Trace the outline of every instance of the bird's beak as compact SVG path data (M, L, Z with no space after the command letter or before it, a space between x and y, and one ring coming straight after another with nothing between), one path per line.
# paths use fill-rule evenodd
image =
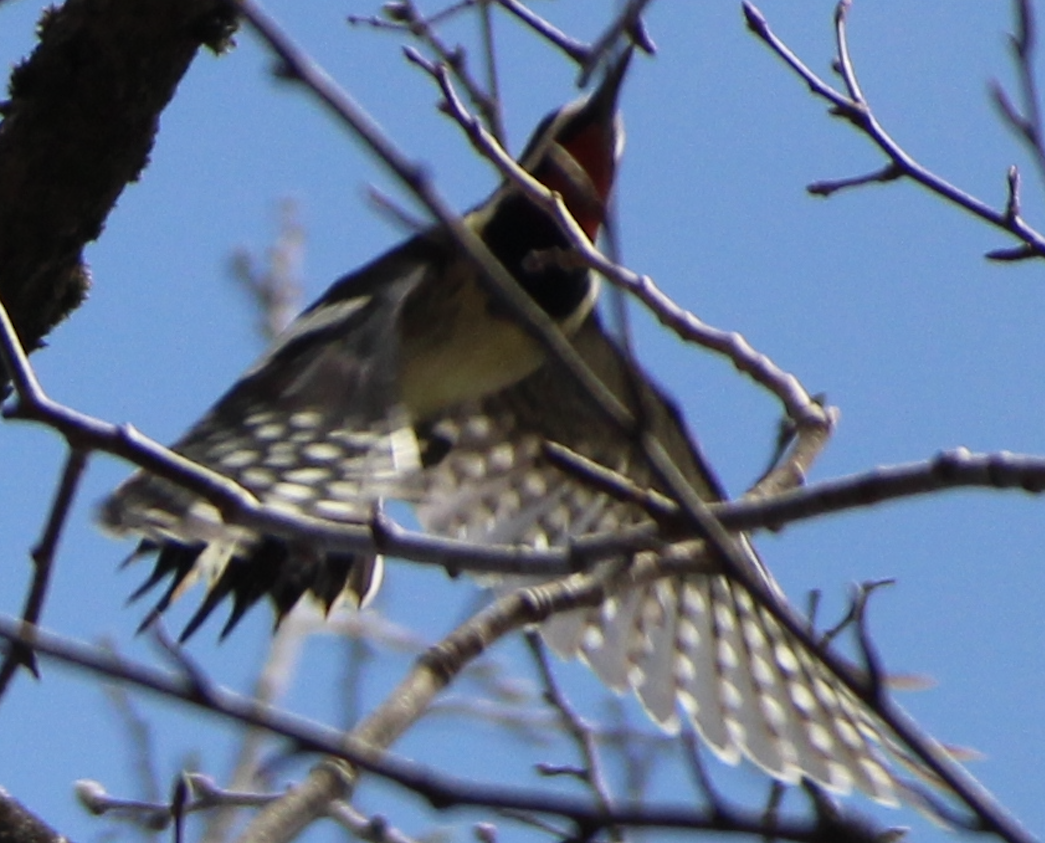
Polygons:
M557 180L553 177L544 183L561 192L568 206L589 237L593 239L602 223L615 175L617 163L623 151L624 143L623 122L616 109L620 91L634 48L630 44L608 65L604 79L561 128L554 144L567 155L558 158L561 171L570 173L570 177Z
M611 119L616 110L619 93L634 51L634 46L629 43L617 57L608 62L605 76L597 89L593 92L584 108L591 111L593 121L600 118L605 121Z

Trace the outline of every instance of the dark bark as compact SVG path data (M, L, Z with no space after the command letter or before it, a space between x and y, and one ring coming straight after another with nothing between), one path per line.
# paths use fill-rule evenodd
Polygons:
M218 51L226 46L234 25L234 5L227 0L69 0L61 8L45 11L38 27L40 41L31 56L13 69L0 127L0 294L27 349L39 348L42 338L85 299L91 279L82 258L85 244L99 237L107 216L126 184L137 179L146 165L161 114L201 44Z
M0 843L69 843L68 839L61 835L29 811L19 802L0 788Z

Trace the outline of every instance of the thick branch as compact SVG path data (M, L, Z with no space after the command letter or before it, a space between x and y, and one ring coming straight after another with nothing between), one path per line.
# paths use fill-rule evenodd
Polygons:
M0 131L0 300L5 302L26 348L35 349L43 336L83 300L90 280L81 255L84 245L99 236L106 218L125 185L138 178L148 159L160 114L202 43L217 49L225 43L232 26L231 7L223 0L156 0L145 5L135 0L71 0L59 9L45 12L40 24L40 43L33 55L14 70Z
M68 839L53 829L32 813L28 809L2 789L0 789L0 843L68 843Z

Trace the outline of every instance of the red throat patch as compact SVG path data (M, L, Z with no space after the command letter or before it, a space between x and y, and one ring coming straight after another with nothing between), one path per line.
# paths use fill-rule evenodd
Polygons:
M611 140L603 126L593 125L572 136L561 146L587 178L586 183L578 184L575 175L563 172L562 167L543 165L535 175L546 187L561 194L567 207L590 240L594 240L604 219L606 202L612 185L614 173L614 151L609 147Z

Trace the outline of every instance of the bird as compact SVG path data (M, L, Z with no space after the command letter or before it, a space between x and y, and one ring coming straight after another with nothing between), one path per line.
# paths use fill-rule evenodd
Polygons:
M596 488L552 459L546 444L557 443L643 487L663 492L635 439L623 435L564 369L488 292L475 265L443 227L424 230L334 284L278 337L272 346L171 449L235 481L269 507L339 522L365 523L385 498L412 502L423 530L475 542L541 547L562 546L584 535L616 531L649 518L642 506ZM810 779L843 794L856 789L890 805L909 795L885 753L893 748L887 731L821 659L781 625L758 597L724 571L662 577L640 587L611 594L600 606L552 616L540 632L558 655L581 659L615 692L634 692L653 721L671 731L688 722L719 757L732 764L745 756L781 782ZM232 603L223 638L262 597L270 598L279 621L307 594L328 610L338 601L364 607L380 586L384 564L376 555L340 552L224 523L216 506L173 482L141 470L116 489L100 508L100 521L111 533L139 535L138 555L156 553L155 567L135 597L169 581L143 626L155 619L197 579L209 580L206 596L181 635L187 638L225 601ZM613 394L659 440L695 493L710 503L727 496L675 404L603 325L597 308L598 276L569 256L574 247L552 215L508 179L463 218ZM594 92L551 113L539 124L518 160L524 169L557 194L591 241L603 229L624 141L617 101L631 55L629 48L610 62ZM784 596L745 535L735 539L750 578L783 602Z

